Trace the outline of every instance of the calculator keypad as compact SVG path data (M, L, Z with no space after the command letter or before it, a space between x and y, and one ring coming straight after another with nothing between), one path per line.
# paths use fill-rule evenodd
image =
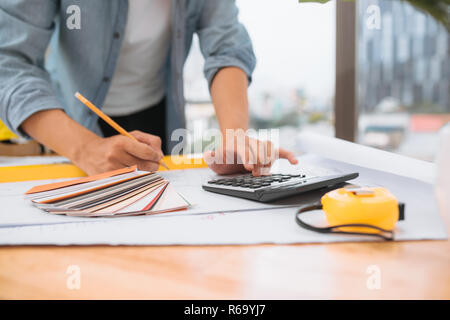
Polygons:
M244 188L255 189L272 186L272 185L289 181L294 178L305 178L305 175L301 174L274 174L272 175L255 177L250 174L238 176L235 177L212 180L208 181L208 184L211 184L219 186L239 187Z

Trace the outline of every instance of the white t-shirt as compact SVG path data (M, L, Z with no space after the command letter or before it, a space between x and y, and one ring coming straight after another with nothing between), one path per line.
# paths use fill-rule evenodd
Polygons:
M119 55L115 72L102 111L111 116L123 116L143 110L150 106L157 104L165 96L164 74L163 67L168 53L170 41L170 0L130 0L127 22L125 33Z

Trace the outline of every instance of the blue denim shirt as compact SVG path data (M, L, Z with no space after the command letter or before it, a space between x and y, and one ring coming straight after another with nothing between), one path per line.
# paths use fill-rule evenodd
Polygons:
M128 9L128 0L0 0L0 117L9 128L17 134L27 136L19 130L21 123L36 112L49 109L64 109L69 116L87 128L100 135L96 115L74 98L74 92L79 91L97 106L102 106L113 76L126 24ZM240 67L250 78L255 66L255 58L249 36L242 24L238 20L238 11L234 0L172 0L171 24L172 32L170 51L165 64L166 71L167 135L169 139L173 130L185 126L183 83L183 66L188 54L194 33L199 36L201 51L205 58L204 73L209 85L220 68L228 66ZM66 9L72 5L76 5L81 9L80 20L80 29L68 29L66 21L73 13ZM169 151L176 142L168 141ZM49 46L48 58L45 54Z

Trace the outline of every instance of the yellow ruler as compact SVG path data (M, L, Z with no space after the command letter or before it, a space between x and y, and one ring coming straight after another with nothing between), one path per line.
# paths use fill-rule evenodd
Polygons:
M0 167L0 183L50 179L67 178L73 178L87 176L84 172L73 164L49 164L47 165L30 165L6 167ZM170 170L174 170L198 168L208 167L202 158L193 158L185 156L165 156L164 161L168 166ZM158 171L163 171L168 170L161 166Z

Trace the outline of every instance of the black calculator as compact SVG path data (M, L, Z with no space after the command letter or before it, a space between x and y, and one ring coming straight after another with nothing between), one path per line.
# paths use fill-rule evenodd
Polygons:
M209 181L202 186L204 190L222 194L232 196L263 202L268 202L310 191L336 185L357 178L359 174L356 171L351 173L345 173L322 175L309 175L305 173L283 174L273 174L266 176L260 176L256 177L249 174L214 179Z

